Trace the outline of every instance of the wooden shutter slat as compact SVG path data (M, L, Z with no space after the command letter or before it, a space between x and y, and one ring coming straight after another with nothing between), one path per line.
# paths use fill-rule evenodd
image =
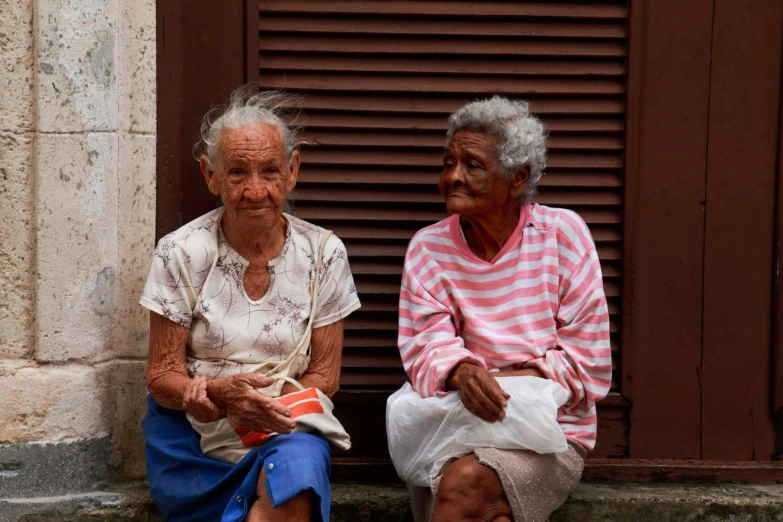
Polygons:
M308 92L306 97L302 100L301 107L306 112L311 109L324 109L349 112L358 111L386 112L407 114L412 113L426 113L447 116L465 103L465 97L455 97L446 95L428 96L423 93L412 94L391 92L375 95L371 94L361 97L339 93ZM582 99L549 97L545 99L538 98L527 92L525 98L531 105L531 112L541 116L550 114L567 115L582 115L605 114L620 115L624 114L624 104L620 98L604 98ZM348 89L350 85L344 85L344 89Z
M342 130L311 130L302 134L303 143L320 146L349 147L371 147L434 148L440 151L446 143L442 133L426 133L410 134L406 132L358 131L353 132ZM569 150L621 151L623 147L623 142L620 136L605 136L589 135L568 135L564 136L554 135L549 138L548 147L549 151Z
M357 14L373 13L377 14L433 15L440 17L460 15L481 16L497 16L558 17L566 19L618 19L622 20L627 18L627 8L620 2L595 2L591 3L557 2L526 2L492 3L467 1L428 2L412 0L405 1L359 0L334 0L327 2L320 0L298 0L294 2L287 0L266 0L260 3L261 13Z
M324 90L335 90L350 84L352 91L363 92L386 92L392 90L399 92L452 93L469 92L480 94L489 94L496 93L519 96L526 92L542 95L570 94L575 95L608 95L624 93L624 81L613 79L577 80L561 79L494 78L490 81L481 77L466 77L453 78L437 76L391 75L369 75L344 73L331 75L271 71L265 73L260 81L260 85L265 89Z
M343 354L342 363L344 368L385 368L402 369L402 364L400 359L382 355L380 356L372 354Z
M480 60L469 58L457 60L441 59L434 59L423 62L414 58L390 56L381 61L369 61L363 56L342 55L323 57L318 57L311 54L282 54L277 56L261 57L261 68L267 71L318 71L325 70L343 73L395 73L399 74L416 73L438 74L450 77L467 74L476 75L509 76L608 77L622 77L625 73L624 67L614 61L579 61L575 60L544 62L534 60L506 59Z
M423 223L433 223L448 217L442 212L424 209L413 211L409 208L404 208L400 205L395 205L395 208L384 208L377 204L370 213L364 209L350 208L342 206L333 207L322 204L306 204L298 203L296 207L296 214L304 220L336 220L385 222L400 221ZM599 224L618 224L622 221L620 209L604 209L586 208L579 211L580 216L590 225Z
M273 37L265 36L259 40L259 49L262 53L271 51L294 52L307 52L316 55L324 53L381 54L406 54L419 55L423 52L434 54L467 55L477 55L490 54L495 56L566 57L625 57L625 46L613 42L601 40L590 40L575 42L568 40L542 41L531 39L521 39L512 46L507 38L486 38L466 41L462 38L437 38L411 37L404 39L381 36L370 38L361 36L324 38L317 35L294 35L280 34Z
M433 187L437 184L441 169L417 172L410 169L403 170L391 169L370 171L366 170L350 170L343 168L318 167L303 165L299 174L298 183L299 187L311 184L346 184L381 185L392 184L422 185ZM622 186L622 173L557 171L553 169L548 169L538 185L542 188L551 187L577 187L618 188Z
M370 129L395 130L440 131L443 135L447 128L446 115L436 115L385 114L369 113L353 114L339 111L329 112L322 112L311 110L304 114L296 120L297 124L301 125L312 131L320 129ZM541 118L549 133L621 133L624 129L624 123L621 118L604 116L583 117L579 118L569 117L548 116Z
M391 257L404 258L407 247L407 240L400 241L395 244L391 244L386 241L382 243L364 241L360 243L342 237L343 241L347 249L349 257L353 259L360 257L370 258L369 262L378 262L372 258L385 257ZM612 234L610 241L601 241L597 234L594 233L594 238L598 247L599 255L603 254L605 259L620 259L620 248L611 246L611 250L607 250L607 244L619 243L619 238L616 238L612 231L608 231L607 235Z
M271 18L264 17L260 19L259 30L263 33L288 32L293 33L375 34L481 36L489 34L496 36L515 36L563 38L608 38L612 39L625 38L627 34L627 27L623 20L609 22L598 20L592 23L544 22L533 22L527 21L513 22L451 19L448 24L436 25L425 19L415 19L385 16L373 19L366 16L343 16L328 16L312 19L304 19L300 17L282 16Z
M420 229L419 223L396 222L382 225L374 222L365 223L337 222L323 222L348 245L356 245L356 241L371 239L375 242L381 241L387 244L391 241L397 241L406 246L411 237ZM620 232L613 226L605 227L599 224L592 224L591 231L597 244L606 243L618 243L622 240ZM374 243L369 249L380 247ZM364 251L356 255L370 255Z
M307 201L358 202L375 202L430 203L439 206L443 206L443 196L431 187L425 187L421 192L403 188L390 188L380 191L374 188L361 189L354 187L348 187L344 189L335 189L328 186L315 188L301 188L297 190L296 200L300 202ZM543 204L567 206L574 205L590 205L613 206L621 204L622 200L621 195L615 191L589 191L579 192L574 190L566 192L550 192L539 194L537 200Z
M414 149L401 151L393 150L371 150L343 147L329 150L324 145L307 150L308 164L329 165L373 165L412 166L417 167L424 166L441 167L441 154L430 151L419 151ZM548 168L601 169L622 169L622 158L616 154L583 154L571 153L569 154L552 154L547 161Z

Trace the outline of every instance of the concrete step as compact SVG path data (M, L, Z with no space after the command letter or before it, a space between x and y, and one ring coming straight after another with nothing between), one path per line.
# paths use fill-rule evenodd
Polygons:
M611 483L604 484L586 483L579 486L567 503L550 518L551 522L577 521L595 522L783 522L783 485L695 484ZM73 496L6 500L0 500L0 522L163 522L150 499L144 483L116 485L105 491ZM333 485L332 522L398 522L411 520L406 489L402 484L374 484L338 483Z
M742 522L783 522L783 485L693 484L617 483L603 484L580 484L568 502L550 517L550 522L583 521L652 522L717 522L721 521Z

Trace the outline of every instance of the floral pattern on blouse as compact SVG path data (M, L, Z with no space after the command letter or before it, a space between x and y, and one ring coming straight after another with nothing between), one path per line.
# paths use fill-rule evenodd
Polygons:
M266 295L255 301L249 298L244 288L244 275L249 263L231 247L223 234L220 222L223 212L222 207L197 219L161 239L154 252L151 270L140 302L142 306L190 329L187 351L188 373L203 375L210 379L243 372L250 367L263 362L284 360L296 346L304 333L311 311L309 287L314 278L320 240L325 230L285 213L288 224L284 245L279 254L268 263L270 282ZM313 328L319 328L344 318L360 306L344 246L339 238L333 235L326 242L318 285L319 289Z

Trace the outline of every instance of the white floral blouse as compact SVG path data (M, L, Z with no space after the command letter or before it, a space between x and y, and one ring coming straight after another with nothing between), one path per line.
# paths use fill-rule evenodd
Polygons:
M204 375L209 379L245 372L246 368L263 362L284 360L292 351L305 331L311 308L308 287L314 277L320 239L326 230L284 213L288 223L284 246L278 256L269 262L270 286L265 296L255 301L249 298L244 288L243 277L249 263L229 245L223 234L221 223L222 207L193 221L161 239L154 253L152 266L140 303L144 307L190 329L187 351L187 364L190 375ZM321 267L316 316L313 321L313 328L319 328L344 318L361 306L359 301L344 246L340 239L333 235L327 240Z

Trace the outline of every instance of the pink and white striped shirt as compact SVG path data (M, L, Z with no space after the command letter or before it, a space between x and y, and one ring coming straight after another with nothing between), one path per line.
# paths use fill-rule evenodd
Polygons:
M492 263L482 260L471 251L464 239L457 214L421 230L411 240L406 254L400 300L398 344L404 367L414 387L422 397L446 394L445 379L460 361L470 361L489 370L516 370L534 367L569 390L570 398L559 411L558 420L567 438L590 450L595 446L597 421L595 403L608 393L611 377L611 356L608 313L599 262L593 241L585 222L575 212L533 204L522 208L519 225Z

